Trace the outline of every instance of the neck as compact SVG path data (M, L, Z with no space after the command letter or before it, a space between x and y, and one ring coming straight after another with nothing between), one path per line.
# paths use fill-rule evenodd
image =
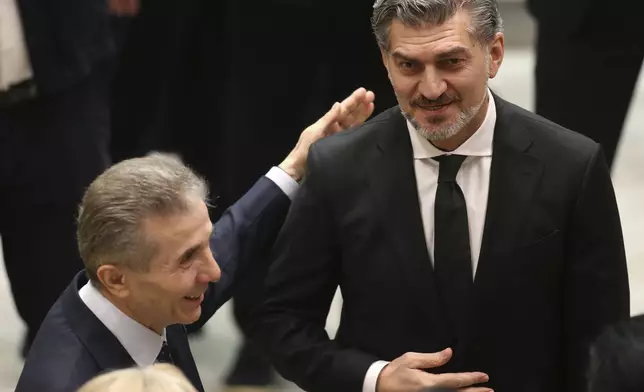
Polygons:
M442 140L431 141L432 144L440 150L448 152L453 151L460 146L472 136L476 133L483 123L486 117L489 103L489 94L486 92L483 103L481 105L478 111L472 119L460 132L448 139Z
M110 302L128 317L149 329L161 336L163 335L163 331L166 327L156 323L154 323L142 316L129 304L125 301L120 298L113 295L107 290L103 288L98 288L99 292Z

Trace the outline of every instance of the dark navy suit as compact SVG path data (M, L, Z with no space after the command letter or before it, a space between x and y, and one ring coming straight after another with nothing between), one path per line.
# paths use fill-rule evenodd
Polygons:
M44 321L37 335L16 388L16 392L72 392L98 374L109 370L123 368L135 365L134 361L116 338L94 315L85 305L77 293L87 282L86 275L82 272L76 276L51 309ZM211 283L206 293L202 308L202 314L198 323L203 324L230 298L239 282L252 276L254 271L262 271L261 264L267 261L265 255L270 248L282 224L291 201L276 184L267 178L262 178L240 200L227 210L216 224L211 243L211 247L222 272L221 279L216 283ZM191 353L184 325L172 325L165 329L173 360L198 390L204 391Z

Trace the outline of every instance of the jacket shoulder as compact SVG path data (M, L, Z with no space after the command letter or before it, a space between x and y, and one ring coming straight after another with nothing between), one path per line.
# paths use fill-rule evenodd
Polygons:
M347 130L321 140L315 143L313 147L317 159L322 161L325 165L344 164L347 160L354 161L365 156L385 132L389 131L402 116L399 107L395 106L383 112L356 128Z
M74 391L100 372L99 368L92 355L72 329L62 311L59 300L53 307L43 322L30 350L16 388L16 392L48 391L53 392L65 392Z
M512 126L517 125L521 131L527 132L533 144L530 148L531 153L542 160L547 160L556 163L575 165L580 164L585 165L592 157L596 155L600 147L595 141L573 130L568 129L536 114L503 100L502 107L503 113L511 119L507 122Z

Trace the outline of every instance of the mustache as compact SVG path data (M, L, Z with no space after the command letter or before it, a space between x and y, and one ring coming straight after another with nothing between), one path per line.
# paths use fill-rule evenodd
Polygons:
M459 99L458 96L444 93L437 99L433 100L429 99L422 95L414 99L409 103L413 106L419 106L423 107L432 106L440 106L445 104L450 103Z

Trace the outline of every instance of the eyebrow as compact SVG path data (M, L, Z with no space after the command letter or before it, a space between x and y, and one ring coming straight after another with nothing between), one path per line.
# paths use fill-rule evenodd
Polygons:
M470 56L470 51L466 47L458 46L438 54L436 58L440 60L455 57L453 56L465 55ZM400 52L394 51L391 56L400 60L412 62L418 62L418 60L412 58Z
M196 252L204 245L202 244L198 244L189 248L181 254L180 259L184 259L188 258L194 254Z
M180 255L180 259L184 259L188 256L190 256L196 252L201 248L210 244L210 240L211 240L214 233L214 227L211 223L210 229L210 233L207 240L208 241L202 242L191 247L186 250Z
M451 58L456 56L463 55L469 55L470 53L469 49L468 49L464 47L456 47L441 53L436 56L439 59Z
M411 58L399 52L393 52L391 56L400 60L412 62L417 62L417 60Z

